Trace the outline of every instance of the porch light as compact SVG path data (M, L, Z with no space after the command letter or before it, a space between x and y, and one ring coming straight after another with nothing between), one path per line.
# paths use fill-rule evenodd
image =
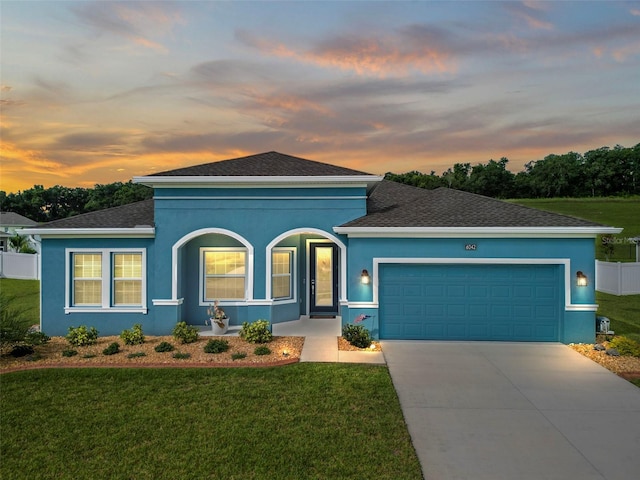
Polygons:
M368 285L370 282L370 277L369 273L367 269L363 269L361 275L361 283L364 285Z
M586 275L581 271L577 271L576 275L577 277L577 286L587 286L588 284L588 279Z

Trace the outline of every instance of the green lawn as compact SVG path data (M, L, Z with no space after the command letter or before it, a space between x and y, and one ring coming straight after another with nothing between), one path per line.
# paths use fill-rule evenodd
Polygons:
M1 404L0 479L95 479L118 478L145 479L364 479L421 479L422 475L387 368L369 365L305 363L276 368L194 369L54 369L17 372L2 375Z
M640 197L635 197L581 198L526 199L511 200L511 202L530 207L577 217L611 226L624 228L623 233L614 236L618 239L609 261L635 261L635 246L626 239L640 236ZM606 260L600 237L597 244L597 259Z
M533 199L513 200L513 203L581 218L611 226L624 227L623 233L616 235L620 241L616 246L611 261L635 261L635 246L624 240L630 237L640 236L640 197L616 198L589 198ZM640 342L640 295L617 296L596 292L596 298L599 305L598 315L607 316L612 322L612 329L618 334L624 334ZM597 258L601 260L605 259L603 249L598 241Z
M0 281L0 294L8 298L11 306L14 310L21 313L21 317L29 326L40 323L40 304L39 300L40 282L37 280L23 280L2 278Z
M616 296L600 292L596 292L596 300L599 305L598 315L607 316L611 321L611 328L618 335L624 335L640 342L640 295L636 295Z

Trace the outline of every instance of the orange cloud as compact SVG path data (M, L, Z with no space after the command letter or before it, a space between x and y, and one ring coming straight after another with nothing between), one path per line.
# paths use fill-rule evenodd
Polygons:
M256 37L246 32L242 32L237 35L248 44L267 54L283 58L288 58L326 68L336 67L342 70L355 72L360 75L391 76L404 76L415 70L426 74L437 73L449 73L457 70L451 51L445 47L438 46L436 42L430 42L428 37L416 39L406 35L388 36L381 39L364 37L338 38L309 50L297 50L290 48L284 44Z

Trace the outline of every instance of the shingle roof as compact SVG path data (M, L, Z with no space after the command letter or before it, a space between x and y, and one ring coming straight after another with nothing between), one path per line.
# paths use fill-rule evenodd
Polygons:
M254 155L204 164L156 173L149 176L285 176L335 176L366 175L370 174L346 168L304 159L272 151Z
M14 212L0 212L0 225L5 226L33 226L38 223L28 218Z
M426 190L386 180L382 180L372 191L367 202L367 215L342 225L341 227L514 227L598 227L603 225L585 220L526 207L471 193L445 188Z
M54 228L58 229L75 228L133 228L137 226L154 226L154 203L153 199L149 199L121 206L109 208L49 222L40 226L39 228Z

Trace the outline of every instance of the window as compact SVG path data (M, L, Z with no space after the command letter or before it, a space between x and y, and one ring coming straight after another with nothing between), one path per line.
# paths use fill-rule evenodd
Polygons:
M146 313L145 250L103 249L93 251L84 249L76 250L67 249L70 265L67 276L68 291L65 312L112 309L120 311L125 310Z
M293 291L293 285L292 278L294 250L290 249L274 249L272 253L272 298L278 300L294 298Z
M206 303L218 300L246 300L246 250L240 248L236 249L222 248L202 248L201 254L202 301Z
M102 255L98 253L96 254L73 254L73 269L74 273L73 288L73 305L80 306L100 306L102 303Z
M113 255L113 280L114 284L113 289L113 304L117 306L120 305L140 305L142 296L142 255L138 253L118 253Z

